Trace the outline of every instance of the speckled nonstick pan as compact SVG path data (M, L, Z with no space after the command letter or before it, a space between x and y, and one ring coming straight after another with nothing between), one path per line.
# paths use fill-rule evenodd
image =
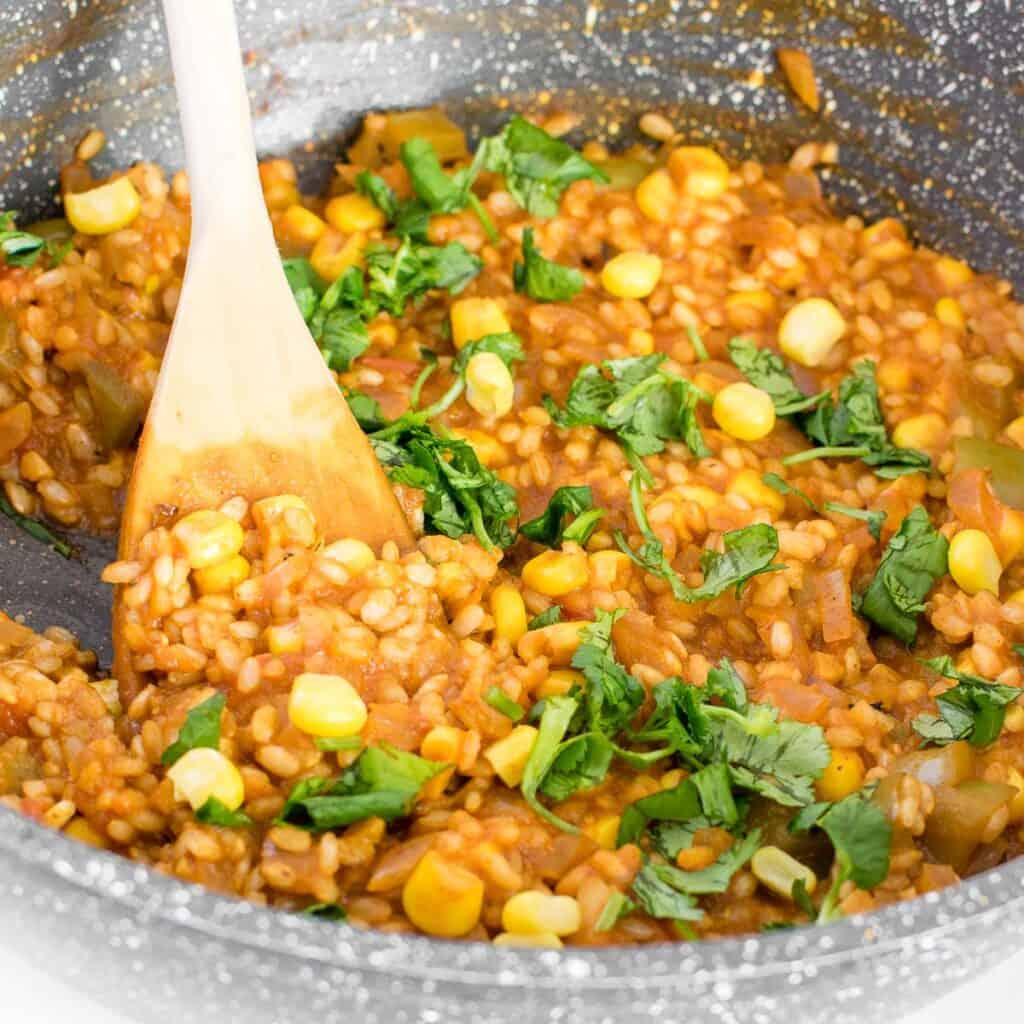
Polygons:
M332 157L365 109L442 104L473 129L488 128L545 89L556 104L585 114L583 135L628 140L640 110L663 109L695 139L718 138L734 150L781 156L807 138L839 141L843 161L825 185L848 208L874 216L897 211L924 240L1024 285L1024 7L1019 0L798 3L790 0L704 1L444 3L248 0L239 7L261 152L293 155L310 184L326 177ZM1024 946L1024 858L940 893L834 925L726 941L606 950L522 951L366 932L267 911L153 874L138 865L75 843L0 809L0 940L140 1022L330 1022L661 1021L827 1024L892 1020ZM107 131L109 166L146 158L177 168L182 160L163 34L156 3L131 0L0 0L0 207L35 215L51 204L58 168L88 126ZM81 561L66 562L0 520L0 607L35 626L67 625L109 660L109 594L96 581L112 542L83 538ZM810 50L829 103L818 118L794 104L773 68L778 44ZM748 84L753 69L766 71L763 88Z

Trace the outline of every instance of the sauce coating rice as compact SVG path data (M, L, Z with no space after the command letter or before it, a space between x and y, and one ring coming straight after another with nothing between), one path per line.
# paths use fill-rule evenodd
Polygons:
M0 617L0 801L47 824L181 878L274 906L341 916L360 926L532 945L606 944L727 935L858 912L934 890L1020 853L1024 835L1024 709L1020 702L1024 604L1020 363L1024 355L1024 315L1007 284L912 242L900 222L841 217L824 200L812 167L835 154L813 143L784 166L728 165L712 150L675 143L614 158L590 144L581 164L548 147L570 184L528 182L507 129L474 185L453 200L409 139L428 139L446 170L470 164L461 131L439 114L371 115L324 200L300 196L289 162L264 162L260 178L298 302L389 471L420 540L410 553L321 536L301 501L285 495L155 524L136 563L114 563L105 574L131 610L129 646L144 687L120 693L63 629L40 634ZM74 238L64 259L0 267L0 481L14 512L101 531L115 528L135 428L152 391L180 288L189 228L187 180L143 163L125 172L139 205L128 224ZM331 308L323 287L366 263L365 294ZM423 285L395 257L401 202L423 225L405 238ZM87 195L97 185L82 160L62 172L64 192ZM564 487L590 490L518 535ZM444 488L445 465L474 478ZM432 415L388 427L411 407Z

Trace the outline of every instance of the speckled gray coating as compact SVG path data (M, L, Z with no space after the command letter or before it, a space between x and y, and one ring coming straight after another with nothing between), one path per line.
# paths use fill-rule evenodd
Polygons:
M314 183L364 109L444 102L456 116L479 129L547 88L558 105L587 115L586 134L601 133L611 141L630 137L637 109L663 109L694 138L719 137L735 150L780 155L808 137L841 142L843 164L827 185L848 207L874 214L900 209L923 239L1024 285L1024 9L1018 0L927 0L870 4L848 0L722 0L715 14L703 0L627 2L454 2L442 4L246 0L239 8L261 151L292 154ZM158 876L130 862L77 845L0 808L0 938L140 1022L287 1022L291 1020L425 1022L684 1020L749 1024L888 1021L926 1004L969 975L1024 947L1024 859L950 890L837 925L720 942L599 951L514 951L357 931L264 910ZM87 128L98 124L111 140L99 167L148 158L175 168L182 160L157 4L130 0L0 0L0 206L34 214L50 206L58 167ZM94 581L111 545L86 539L84 561L68 564L0 521L0 607L37 626L65 624L107 656L108 594ZM773 48L789 43L812 51L827 101L825 117L817 118L793 104L774 68ZM754 69L765 71L764 88L747 82Z

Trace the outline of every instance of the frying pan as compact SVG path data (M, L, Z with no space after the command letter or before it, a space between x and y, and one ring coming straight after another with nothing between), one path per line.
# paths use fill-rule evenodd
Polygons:
M474 132L493 130L511 108L534 109L543 89L551 107L582 114L581 136L626 143L642 110L664 111L693 140L713 140L733 153L782 158L807 139L839 141L843 160L824 183L842 207L872 217L896 213L925 241L1024 286L1024 14L1019 0L833 0L719 0L714 4L692 0L523 0L431 3L246 0L239 11L260 151L293 156L309 189L321 184L363 110L440 104ZM422 1022L675 1020L804 1024L889 1021L936 998L961 980L1024 946L1024 857L936 894L832 925L722 941L599 950L530 951L367 932L262 909L160 876L137 864L82 846L0 808L0 941L140 1022L283 1022L288 1020ZM33 218L51 207L58 168L87 127L101 126L110 141L99 170L145 158L175 169L183 163L162 27L156 3L145 0L0 0L0 206ZM71 628L109 664L109 595L97 582L99 568L114 550L110 540L81 538L82 559L68 563L0 520L0 607L39 629L53 623ZM811 52L828 104L816 118L793 101L775 69L774 49L783 44Z

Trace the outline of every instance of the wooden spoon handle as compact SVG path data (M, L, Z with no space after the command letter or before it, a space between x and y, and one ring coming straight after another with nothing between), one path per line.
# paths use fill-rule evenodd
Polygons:
M193 233L201 233L225 217L240 224L253 216L270 231L262 196L237 27L232 0L163 0L185 148L191 195Z

